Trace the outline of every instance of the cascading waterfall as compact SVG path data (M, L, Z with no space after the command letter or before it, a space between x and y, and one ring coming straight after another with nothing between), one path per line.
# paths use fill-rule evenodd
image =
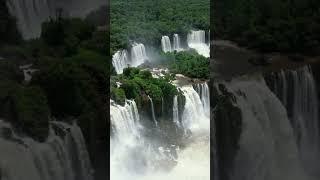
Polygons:
M189 129L191 133L186 138L186 147L180 150L179 146L172 144L168 147L158 142L157 138L159 138L154 129L150 130L151 127L146 128L142 124L143 119L140 119L138 110L134 101L127 100L124 106L117 105L112 100L110 110L112 128L111 145L111 151L110 153L111 161L110 165L111 169L111 179L116 180L124 180L129 178L135 180L143 180L180 179L203 180L210 180L210 125L209 114L205 114L205 108L201 100L200 96L195 90L192 85L180 87L186 97L185 107L182 113L181 125L179 119L178 96L173 97L173 122L180 128ZM161 133L170 133L161 127L160 122L157 126L152 128L161 129ZM152 109L153 104L152 100L149 96ZM150 136L155 137L150 140Z
M174 34L173 37L173 50L178 51L182 51L183 50L181 46L180 38L178 34Z
M41 24L45 21L52 17L56 17L56 13L57 9L62 8L68 16L77 17L83 17L91 11L97 8L102 5L107 4L103 1L99 0L68 0L70 1L62 0L7 0L7 6L10 12L13 16L17 18L19 28L22 34L25 39L29 39L39 37L41 33Z
M205 109L209 108L209 106L205 107L201 100L200 96L191 85L189 86L183 86L181 89L183 92L186 99L185 109L183 113L183 122L182 122L185 129L191 129L191 130L195 129L210 128L209 113L206 113ZM209 100L209 97L205 97L208 98Z
M133 154L141 148L144 148L144 144L141 139L141 135L142 127L140 124L140 119L137 107L134 101L127 100L125 106L116 105L111 99L110 104L110 112L112 128L112 135L110 139L110 175L111 179L116 180L123 180L131 176L137 172L134 171L139 171L140 167L142 169L147 165L144 165L144 161L146 157L145 154L135 154L140 156L137 160Z
M131 66L136 67L137 67L142 64L147 60L149 59L146 53L146 51L145 46L141 43L135 43L132 45L131 52Z
M112 62L112 63L117 73L118 74L122 74L124 68L127 68L130 63L128 60L128 54L127 50L120 50L122 51L118 51L113 55Z
M187 37L188 46L191 48L196 50L199 54L204 56L205 57L210 57L210 49L208 45L207 43L206 45L205 31L201 30L197 30L199 31L190 31L190 32Z
M167 36L162 36L161 41L162 51L165 52L171 52L172 51L170 38Z
M286 110L279 99L276 96L267 86L262 77L247 79L235 79L225 84L229 92L231 92L236 98L236 104L240 109L242 113L242 130L238 145L239 145L234 162L233 168L233 172L230 172L230 180L248 179L255 180L259 180L263 179L268 180L280 180L284 179L297 180L310 180L301 165L301 162L299 158L298 147L296 143L293 129L288 118Z
M0 176L2 180L19 180L23 179L42 180L93 180L93 172L83 136L81 130L75 123L71 125L60 122L51 122L49 138L43 143L37 142L30 138L17 135L9 123L0 120Z
M319 129L318 102L318 97L317 93L316 84L310 66L306 66L296 70L281 71L279 74L274 74L273 84L272 89L286 107L290 118L300 153L300 157L303 163L304 168L310 175L315 177L320 178L318 163L318 161L320 158L320 148Z

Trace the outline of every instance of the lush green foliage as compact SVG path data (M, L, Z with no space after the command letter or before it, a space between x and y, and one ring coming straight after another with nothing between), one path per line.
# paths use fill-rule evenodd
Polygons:
M210 74L209 69L209 59L206 58L198 54L194 51L182 51L184 52L180 52L166 53L162 55L167 59L166 63L168 63L170 72L177 74L182 74L191 78L208 79Z
M316 52L320 45L320 34L319 36L320 26L319 20L320 14L320 1L314 0L239 0L235 1L231 0L221 0L215 1L214 8L214 17L212 20L215 30L215 37L233 40L242 45L257 49L263 51L273 51L292 52L309 53Z
M210 21L209 16L210 10L209 8L210 0L178 0L174 1L168 0L130 0L132 1L124 0L113 0L111 3L111 47L113 51L120 49L126 48L129 40L133 40L158 47L160 43L160 39L162 35L171 35L174 33L178 33L181 35L185 35L190 30L194 28L204 29L206 30L210 29Z
M126 68L121 76L120 74L117 80L122 85L117 89L114 83L113 87L114 86L111 90L111 97L114 97L114 100L119 103L123 103L122 99L123 99L122 93L118 89L122 89L124 91L126 99L134 99L138 101L136 102L141 102L141 98L148 95L152 98L155 103L161 103L162 99L167 99L171 101L174 96L179 94L178 90L174 85L170 84L170 79L168 76L163 78L153 78L151 72L144 70L140 70L137 68ZM117 101L117 99L122 101Z

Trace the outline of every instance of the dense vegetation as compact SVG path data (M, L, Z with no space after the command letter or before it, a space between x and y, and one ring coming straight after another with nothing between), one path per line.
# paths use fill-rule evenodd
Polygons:
M174 96L178 96L179 106L179 111L184 107L185 99L182 92L179 90L171 83L174 79L174 74L167 74L163 77L153 78L151 72L147 70L141 70L137 68L126 68L121 75L111 77L110 93L111 97L117 104L124 105L127 98L135 101L139 109L140 115L145 115L148 117L152 117L151 112L150 101L149 97L152 98L156 116L166 119L172 118L173 100Z
M162 98L167 98L171 100L174 96L179 94L179 93L176 87L170 83L174 78L168 74L166 76L159 78L153 78L151 72L147 70L141 70L137 68L125 68L123 74L116 76L111 79L111 98L120 104L125 104L125 99L135 99L138 103L141 102L141 97L146 95L152 97L153 101L161 103ZM120 87L117 87L116 81L117 82L121 83Z
M134 40L157 47L159 46L160 40L162 35L171 35L174 33L178 33L183 36L190 30L195 28L208 30L210 27L210 21L209 17L210 9L209 8L210 0L178 0L174 1L168 0L161 0L157 1L151 0L113 0L111 3L111 45L112 51L125 48L128 46L129 40Z
M1 55L5 58L0 63L0 70L1 78L0 85L1 89L0 102L2 106L0 113L0 117L10 121L23 133L31 136L40 141L44 141L48 133L48 125L50 120L55 119L69 122L70 119L77 119L80 126L84 132L85 137L88 141L95 138L99 131L105 131L105 115L107 111L107 103L105 99L107 96L107 90L108 60L106 52L108 45L104 31L98 31L96 26L92 25L90 22L79 19L66 19L59 16L51 19L47 22L43 23L41 38L23 42L19 45L5 45L0 49ZM32 74L31 82L23 81L23 73L18 66L32 64L32 68L38 70ZM92 133L93 129L97 133Z
M227 39L235 41L241 45L251 48L266 52L272 51L289 52L297 52L309 54L312 53L317 53L320 46L320 34L318 33L320 30L320 1L314 0L238 0L219 0L214 2L214 18L212 21L214 25L215 37L219 37L219 39Z
M166 53L164 55L169 68L170 72L177 74L182 74L191 78L205 79L209 79L210 72L209 71L209 60L203 56L202 56L196 53L198 52L192 51L184 51L180 52Z

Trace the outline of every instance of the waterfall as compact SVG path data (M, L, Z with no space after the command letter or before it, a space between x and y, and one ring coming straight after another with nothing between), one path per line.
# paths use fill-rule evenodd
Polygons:
M209 118L210 117L209 113L204 110L210 107L205 107L201 100L200 96L190 84L189 86L185 86L181 87L181 89L186 99L185 107L182 118L183 119L182 123L184 128L189 129L191 129L191 131L201 129L206 129L210 127L210 123Z
M199 31L192 31L188 34L187 41L188 39L188 43L193 44L205 44L206 40L205 42L205 31L201 30L197 30Z
M129 177L134 171L145 168L144 160L147 158L143 152L138 153L141 148L145 148L144 143L141 138L142 127L140 124L140 119L138 110L135 101L127 100L124 106L116 105L111 99L110 104L110 112L112 128L112 137L110 137L110 175L111 179L118 180L123 180ZM140 157L137 159L136 157Z
M187 38L188 46L193 49L195 49L198 53L199 54L204 56L205 57L210 57L210 49L208 45L206 44L205 37L205 31L201 30L197 30L199 31L192 31L188 34Z
M34 1L26 0L7 0L7 5L9 10L12 15L16 17L18 21L17 22L19 28L24 38L27 39L33 38L39 36L41 32L41 23L49 19L50 16L53 15L53 11L46 0L38 0Z
M154 122L156 126L158 126L158 122L157 122L154 110L154 106L152 98L149 96L148 96L151 106L152 113L152 117Z
M294 70L290 70L286 71L282 70L280 73L274 74L274 84L271 88L281 100L286 107L288 111L289 117L291 121L298 146L302 162L305 169L309 173L314 176L320 177L319 169L317 164L320 157L320 148L319 129L318 102L318 98L316 85L311 68L312 67L307 66Z
M200 83L202 84L197 84L196 83L195 88L201 99L201 103L202 102L205 113L207 114L211 113L209 112L210 110L210 99L209 88L207 83Z
M116 52L113 56L112 61L112 63L117 73L118 74L122 74L123 70L129 66L132 67L137 67L145 62L148 58L146 52L145 46L143 44L139 43L133 43L131 50L131 62L129 59L127 50L120 50Z
M106 3L100 0L82 0L78 1L74 0L65 1L61 0L60 1L54 0L7 0L7 6L10 12L13 16L17 18L18 22L17 23L20 30L22 34L25 39L29 39L39 37L41 33L41 24L45 21L49 19L49 17L56 17L56 10L59 8L63 8L67 16L78 17L83 17L91 11Z
M113 133L110 139L111 143L110 164L111 179L116 180L124 180L128 179L139 180L147 180L152 179L156 180L167 179L179 179L202 180L206 180L210 179L210 135L209 124L210 122L209 115L204 113L204 108L200 96L191 85L182 87L181 88L186 97L186 101L181 120L181 124L179 123L178 102L178 96L173 97L173 122L181 125L180 127L191 131L185 138L185 146L183 149L178 146L179 142L170 136L170 128L161 126L163 125L155 120L154 110L152 110L153 119L158 125L155 127L143 126L144 117L139 118L139 113L134 101L127 100L124 106L117 105L111 100L110 114ZM163 137L172 139L168 142L164 142ZM149 96L151 107L153 109L153 102Z
M173 119L174 123L178 126L176 127L180 127L179 115L178 102L178 96L174 96L173 107Z
M165 52L171 52L172 51L170 38L167 36L162 36L161 40L161 44L163 52L167 53Z
M128 54L127 50L120 50L122 51L118 51L113 55L112 59L112 63L117 73L118 74L122 74L124 68L128 67L129 63L130 64L128 60Z
M110 105L111 122L114 128L113 131L115 138L119 141L123 140L125 141L121 143L125 143L131 141L133 142L139 140L140 134L139 128L140 124L140 119L137 107L135 101L127 100L125 106L116 105L113 101L110 102L111 106Z
M184 50L181 48L181 44L179 35L178 34L174 34L173 37L173 50L180 51Z
M252 79L235 79L225 84L229 92L230 92L234 95L236 100L235 105L239 107L241 111L242 117L241 135L239 141L236 155L233 166L233 172L230 172L230 179L233 180L245 179L258 180L264 179L269 180L273 179L274 180L289 179L294 180L309 180L301 166L298 152L298 148L296 144L293 129L288 118L286 110L279 99L276 96L267 86L262 77L256 79L250 78Z
M139 43L134 43L131 49L131 64L133 67L137 67L142 64L147 60L148 60L148 55L147 57L145 46L143 44Z
M0 177L4 180L18 180L22 179L43 180L93 180L92 169L89 157L81 130L75 123L71 125L60 122L51 122L49 136L44 143L37 142L30 138L17 135L9 123L0 120Z

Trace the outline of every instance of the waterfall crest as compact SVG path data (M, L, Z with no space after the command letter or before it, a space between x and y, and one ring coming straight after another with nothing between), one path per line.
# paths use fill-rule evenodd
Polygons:
M197 30L199 31L190 31L190 32L187 37L187 42L189 47L196 50L199 54L204 56L205 57L210 57L210 49L207 43L206 44L205 31L201 30Z
M48 139L43 143L37 142L30 138L17 135L11 125L3 121L0 121L0 162L1 178L5 180L18 180L22 179L43 180L93 180L93 172L83 136L81 130L75 123L71 125L60 122L51 122L50 127L50 133Z
M165 52L171 52L172 51L170 38L167 36L162 36L161 41L162 51Z

